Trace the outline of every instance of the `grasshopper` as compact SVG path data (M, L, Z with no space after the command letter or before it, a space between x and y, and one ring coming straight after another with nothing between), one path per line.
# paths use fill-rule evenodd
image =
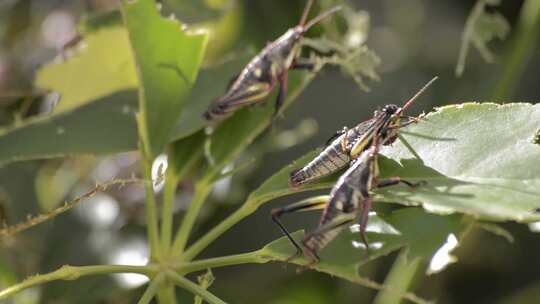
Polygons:
M310 182L314 181L338 171L345 167L354 158L351 154L351 147L355 147L354 155L358 155L365 149L371 146L372 140L375 136L379 136L386 146L394 142L398 135L399 129L417 121L417 119L412 117L407 117L406 121L402 122L402 113L413 104L413 102L438 78L435 77L426 84L411 98L401 107L393 104L386 105L382 110L374 112L373 118L363 122L351 129L345 128L327 141L327 145L322 152L304 167L291 172L289 181L290 187L297 187Z
M366 149L355 159L350 167L339 179L331 191L329 201L305 201L285 207L272 210L272 219L295 247L297 251L289 260L299 256L303 253L313 261L310 265L320 262L318 252L337 236L344 226L351 223L359 216L360 232L360 237L369 253L369 244L365 236L369 212L372 205L372 198L369 192L375 188L380 188L403 183L411 187L415 187L422 183L412 183L397 177L379 180L379 170L377 162L378 151L380 144L378 135L373 140L373 144ZM305 235L300 246L278 219L284 214L299 211L312 210L324 208L318 227L313 231ZM392 140L388 136L385 140ZM357 146L352 148L357 150Z
M278 82L280 87L275 104L275 115L278 113L286 95L288 74L290 69L313 69L313 64L305 62L301 62L300 58L302 45L302 39L305 33L313 26L325 18L341 9L339 6L333 8L317 16L306 24L307 18L314 0L309 0L307 3L298 25L290 29L277 39L269 44L256 56L252 59L236 78L233 78L225 94L212 104L203 115L207 120L212 121L220 119L237 110L245 106L257 103L262 99L268 96Z

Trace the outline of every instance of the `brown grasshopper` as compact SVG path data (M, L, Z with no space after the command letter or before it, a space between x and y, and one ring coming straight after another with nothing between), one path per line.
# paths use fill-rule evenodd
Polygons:
M268 96L278 82L279 84L279 90L275 105L275 116L283 103L286 94L287 86L288 73L290 69L313 69L313 64L305 62L300 62L301 49L303 36L311 27L325 18L341 9L341 7L335 7L319 15L306 24L307 18L314 0L308 0L300 21L298 25L290 29L280 37L268 45L244 67L238 77L233 79L225 94L212 104L203 115L209 121L217 120L245 106L257 103L262 99Z

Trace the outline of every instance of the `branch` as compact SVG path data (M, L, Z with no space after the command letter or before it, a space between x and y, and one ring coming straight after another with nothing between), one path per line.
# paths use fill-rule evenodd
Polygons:
M0 231L0 236L5 237L12 236L44 222L57 216L75 207L87 199L92 197L98 193L106 191L110 186L119 185L121 188L127 184L142 183L145 181L135 177L128 179L115 179L101 184L97 184L95 188L72 200L66 202L61 206L46 213L39 214L35 216L29 216L26 221L13 225L3 227Z
M83 276L103 274L120 273L136 273L145 275L152 278L157 272L157 268L153 266L141 266L119 265L105 265L83 266L75 266L65 265L55 271L45 274L32 276L17 284L0 291L0 300L6 299L23 290L34 286L57 280L75 280Z
M138 304L150 304L151 300L156 296L157 290L159 286L163 282L164 276L163 274L159 274L153 279L151 281L144 293L138 302Z

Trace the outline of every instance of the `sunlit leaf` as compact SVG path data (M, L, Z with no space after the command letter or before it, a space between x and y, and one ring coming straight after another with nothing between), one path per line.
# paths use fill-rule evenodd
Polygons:
M150 157L154 157L163 150L164 146L168 142L183 106L197 77L199 68L202 61L207 40L207 35L203 33L187 33L179 22L173 19L166 19L161 16L155 2L151 0L138 0L124 3L122 11L138 69L138 74L141 84L139 98L140 106L139 127L140 135L146 145L147 152Z
M83 106L65 112L28 120L15 128L4 131L0 130L0 144L3 148L0 152L0 164L18 160L48 158L76 154L106 154L123 152L137 149L138 139L135 113L138 109L137 94L136 90L127 90L118 92L96 100L92 100ZM205 124L202 115L209 103L224 90L229 79L242 67L246 60L246 56L241 56L224 63L211 66L202 70L187 102L170 140L177 140L201 130Z
M81 43L75 55L63 62L56 62L50 63L38 70L36 82L37 87L58 92L61 96L60 102L54 109L55 113L64 112L119 91L136 87L138 83L136 75L132 52L129 45L127 31L120 25L105 27L89 32Z
M465 103L467 104L447 106L429 114L419 123L406 128L402 133L403 137L413 150L409 150L403 143L397 143L390 147L386 147L381 151L390 158L381 160L381 170L385 176L398 176L413 181L425 180L428 184L412 190L405 187L390 187L377 192L383 195L385 200L406 204L419 204L430 211L443 214L458 212L469 214L477 218L491 220L512 220L522 222L540 221L540 213L535 211L540 205L540 151L532 140L540 126L540 105L520 103L501 105L487 103L483 104Z

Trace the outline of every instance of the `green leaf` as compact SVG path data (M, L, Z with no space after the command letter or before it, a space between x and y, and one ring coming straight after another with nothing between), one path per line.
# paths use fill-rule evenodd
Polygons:
M0 143L4 148L0 152L0 165L13 161L57 157L75 154L105 154L125 152L137 149L138 139L137 128L134 113L138 110L137 95L136 90L126 90L87 102L82 106L65 112L28 120L16 128L4 131L0 130ZM244 64L248 60L245 55L225 63L202 69L189 99L186 103L171 140L181 139L202 129L205 124L202 118L202 114L213 98L224 92L227 82Z
M136 146L137 141L136 124L134 117L136 106L137 96L135 91L122 91L71 110L67 110L57 114L27 120L24 124L17 128L0 131L0 166L13 161L58 157L75 154L107 154L133 150Z
M419 258L424 259L430 259L435 252L446 242L448 235L452 233L458 237L466 226L461 215L441 216L430 214L419 208L400 208L388 214L370 215L367 230L367 236L371 246L369 256L361 243L357 226L353 225L345 230L320 253L321 263L315 266L316 270L334 274L338 273L342 276L354 277L359 266L405 246L409 248L409 259ZM275 260L284 261L295 253L295 249L287 238L282 238L271 243L264 248L265 253L269 254ZM302 265L308 262L308 258L302 257L291 261L296 264ZM294 239L301 240L302 234L297 232Z
M406 246L409 248L408 259L412 260L418 258L425 260L431 259L434 254L446 241L449 235L453 234L458 238L467 226L461 215L440 216L427 213L420 208L402 208L381 216L371 215L367 228L369 241L372 246L368 257L365 250L357 245L361 241L357 230L352 226L348 229L344 229L336 239L320 252L321 262L313 265L312 269L338 277L363 285L371 283L361 276L360 266L370 261ZM295 253L295 249L285 236L265 246L259 253L263 259L275 261L285 261ZM305 265L309 262L306 258L302 257L289 261L294 264ZM296 232L292 236L299 241L302 237L302 232Z
M37 72L36 86L58 92L62 98L59 103L54 109L54 114L74 109L90 102L107 96L118 91L134 88L138 85L132 53L129 44L127 31L121 26L111 26L97 29L88 33L84 38L84 48L79 48L78 53L64 62L47 64Z
M197 77L198 70L202 61L207 40L207 35L199 33L189 33L183 30L181 24L175 20L162 18L154 1L150 0L137 0L124 3L122 9L125 23L128 30L131 44L134 53L141 85L140 90L140 103L139 130L149 157L156 157L168 142L183 106Z
M429 211L444 214L459 212L469 214L479 219L496 220L512 220L520 222L540 221L540 213L534 211L540 206L540 152L537 145L533 144L532 140L540 126L540 104L517 103L502 105L487 103L467 103L459 105L445 106L429 114L417 124L409 127L402 131L402 136L413 150L398 142L391 147L385 147L381 152L390 158L381 160L381 172L386 176L396 175L411 181L427 180L427 185L412 190L406 187L390 187L377 192L383 195L385 200L405 204L420 204Z
M500 1L494 0L477 0L477 1L466 22L462 37L462 41L455 73L457 76L461 76L465 68L466 58L468 54L470 45L475 47L486 62L491 63L495 60L495 57L488 47L487 44L496 38L503 41L508 36L510 29L510 24L502 15L496 12L488 12L486 6L496 6L500 5Z

